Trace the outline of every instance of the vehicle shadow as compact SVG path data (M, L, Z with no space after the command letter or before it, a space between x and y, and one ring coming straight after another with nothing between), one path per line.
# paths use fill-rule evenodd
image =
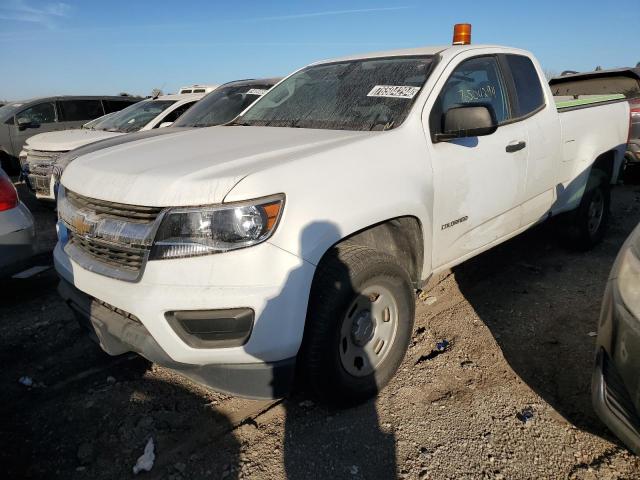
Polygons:
M218 408L224 396L183 380L168 370L155 367L143 358L130 354L111 357L90 339L56 292L57 276L52 270L25 280L6 279L0 283L8 298L0 303L2 335L0 342L0 358L3 362L2 378L3 392L0 408L0 462L4 478L59 478L96 479L133 478L132 469L150 437L154 439L156 459L152 469L144 478L237 478L238 472L229 467L239 463L240 443L233 431L235 424L226 412Z
M284 445L283 451L285 472L288 479L365 478L393 478L397 477L395 434L381 429L375 399L350 408L325 407L310 392L305 390L305 371L298 368L296 379L296 394L284 400L285 418ZM290 273L279 295L267 303L263 315L269 319L271 308L277 313L282 311L281 297L292 299L291 295L308 295L308 274L300 267ZM340 233L334 225L328 222L314 222L306 227L301 235L301 252L309 252L316 247L319 238L327 239L329 244L340 239ZM335 267L338 278L348 278L349 266L341 262ZM340 364L338 346L340 338L336 335L336 351L327 355L326 361ZM366 387L378 391L375 379L363 379ZM354 286L335 283L333 288L354 292ZM305 341L297 358L299 368L305 353ZM279 380L275 377L272 384L279 385Z
M556 224L547 222L454 268L453 272L461 293L474 309L478 316L491 331L513 371L531 388L569 422L581 429L615 441L598 419L591 406L590 385L595 347L595 339L602 298L611 267L622 244L640 218L640 213L637 208L631 215L612 217L612 226L604 242L589 252L574 253L558 244Z

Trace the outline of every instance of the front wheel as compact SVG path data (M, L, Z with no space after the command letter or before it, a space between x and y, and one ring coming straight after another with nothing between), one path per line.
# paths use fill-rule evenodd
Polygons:
M410 341L414 319L414 291L408 274L391 256L367 247L346 244L332 249L321 262L313 282L300 360L300 374L310 393L329 403L344 405L356 404L375 396L390 380L397 370L404 357Z

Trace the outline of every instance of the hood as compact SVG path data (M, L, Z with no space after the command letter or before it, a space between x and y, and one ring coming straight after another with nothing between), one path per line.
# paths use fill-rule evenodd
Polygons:
M116 132L110 132L98 130L77 129L51 132L35 135L29 138L25 144L25 148L41 151L68 151L97 141L116 136L122 136L124 133Z
M77 148L72 151L66 153L58 158L56 164L61 171L72 161L81 156L92 152L126 143L132 142L151 137L184 131L184 129L169 127L155 129L137 132L105 138Z
M223 126L189 130L169 135L161 135L141 141L126 143L81 156L68 166L62 177L62 184L67 188L84 196L121 203L146 206L185 206L220 203L235 184L247 175L285 162L289 162L373 137L382 132L370 132L264 127Z

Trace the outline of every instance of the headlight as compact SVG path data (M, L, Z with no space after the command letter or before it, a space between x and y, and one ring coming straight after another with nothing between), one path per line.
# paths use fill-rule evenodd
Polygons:
M165 259L196 256L223 252L255 245L268 239L273 233L278 223L284 202L284 195L278 195L251 201L208 207L180 208L169 210L164 216L156 235L150 256L151 260Z
M28 154L26 150L24 148L19 154L19 161L20 165L24 170L25 165L27 162L27 158Z
M614 273L621 298L628 310L633 314L635 318L640 319L640 227L637 227L625 244L622 249L618 260L617 271Z

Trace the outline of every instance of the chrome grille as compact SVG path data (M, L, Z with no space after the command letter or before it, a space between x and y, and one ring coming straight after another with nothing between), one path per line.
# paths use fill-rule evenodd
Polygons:
M27 162L30 164L37 164L41 163L46 164L53 164L62 154L67 152L59 151L54 152L50 151L27 150Z
M79 248L99 261L117 268L124 269L134 272L138 272L141 268L146 256L148 249L144 248L134 248L102 241L94 238L86 237L69 232L69 243Z
M65 246L65 252L82 267L99 274L127 281L135 281L139 280L152 246L154 234L163 211L163 207L147 207L117 203L87 197L62 188L58 200L58 218L68 229L68 241Z
M34 150L28 150L22 166L26 173L30 188L39 194L50 195L50 186L52 173L55 162L64 152L54 152Z
M143 223L153 223L162 210L162 207L149 207L137 206L106 201L89 198L67 190L66 196L71 203L78 208L88 209L99 215L116 218L132 222Z
M603 374L605 382L605 401L611 410L618 416L640 433L640 416L635 407L632 399L623 381L606 353L603 353Z
M50 190L51 176L42 175L32 173L28 174L28 183L34 191L39 194L48 195L50 194Z

